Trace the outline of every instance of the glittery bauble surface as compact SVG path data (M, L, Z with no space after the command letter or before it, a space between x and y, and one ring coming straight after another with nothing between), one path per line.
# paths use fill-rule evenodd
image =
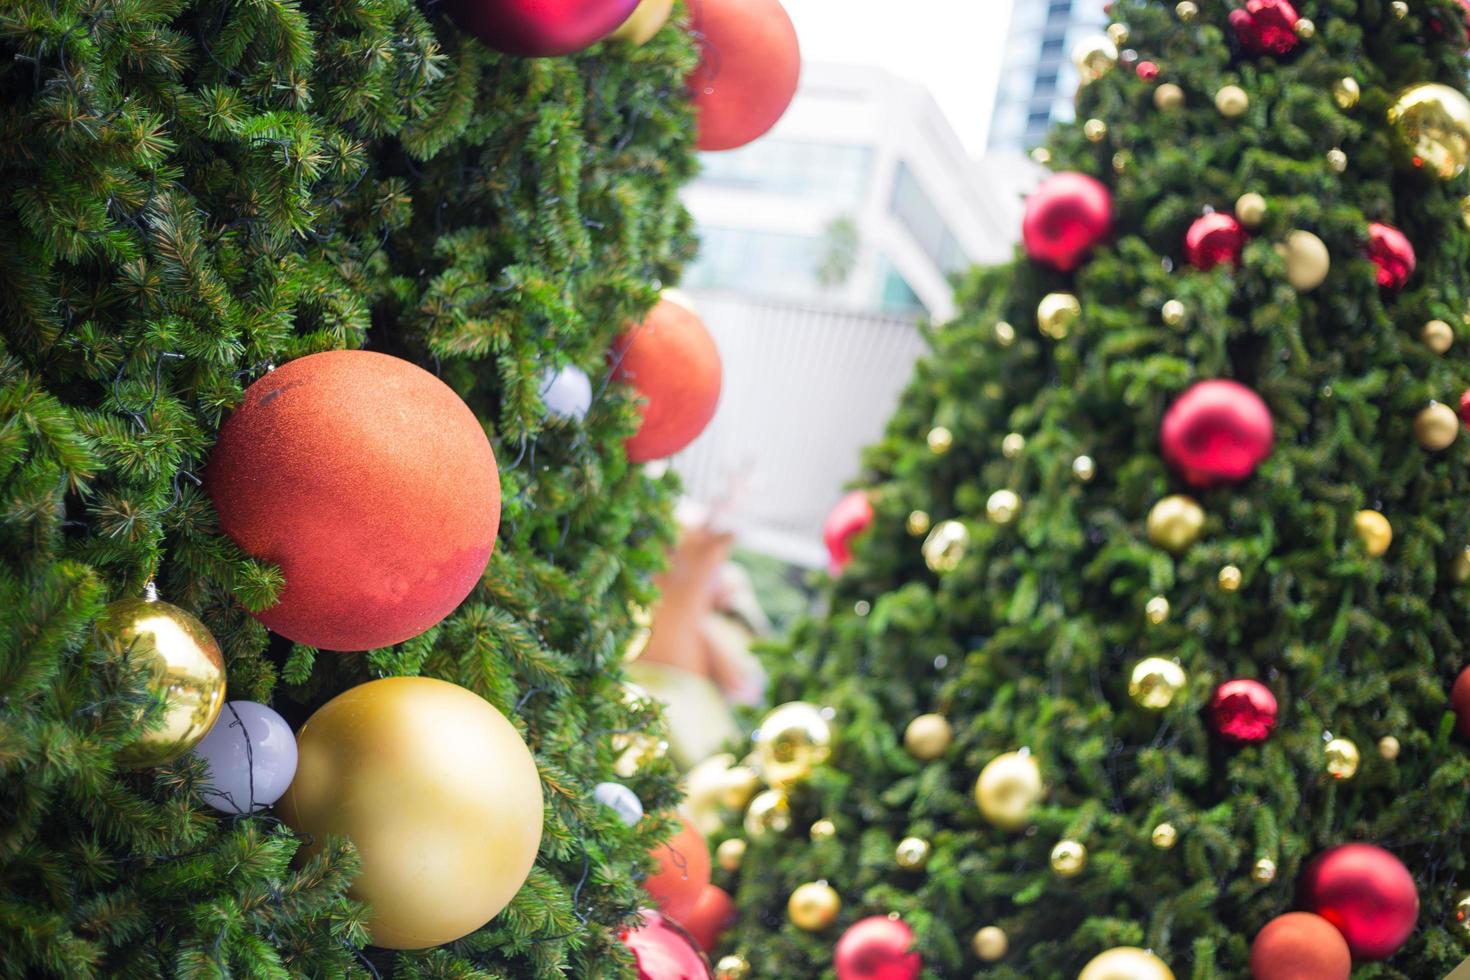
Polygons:
M1450 697L1451 707L1456 716L1456 729L1462 736L1470 738L1470 667L1466 667L1460 672L1451 688Z
M697 313L685 306L662 298L640 325L631 328L615 342L611 357L614 379L630 384L642 400L642 426L625 444L630 462L639 463L665 458L685 448L704 430L716 412L722 388L722 363L714 341Z
M917 980L922 970L922 960L919 953L913 950L914 932L902 919L886 916L870 916L855 923L846 930L836 944L833 961L837 980Z
M773 786L789 786L807 779L814 768L827 762L832 746L832 729L819 707L803 702L789 702L773 709L761 721L753 736L764 779Z
M1234 679L1221 684L1215 691L1210 704L1210 713L1215 729L1222 737L1238 742L1250 743L1264 741L1276 725L1278 713L1277 699L1265 685L1254 679Z
M1297 12L1288 0L1248 0L1244 7L1230 12L1229 24L1237 40L1245 50L1255 54L1283 55L1293 50L1300 41L1295 29L1299 19Z
M1298 882L1299 905L1327 920L1342 933L1354 958L1361 960L1383 960L1398 952L1413 931L1419 912L1419 899L1413 878L1399 859L1381 847L1365 843L1351 843L1328 849L1312 861L1302 872Z
M652 909L641 912L642 923L637 929L624 929L618 938L633 952L639 980L713 980L713 973L707 959L700 951L692 937L674 921Z
M241 404L223 425L203 481L225 532L249 555L281 567L286 583L278 602L255 617L290 640L330 650L357 651L395 644L421 634L451 613L478 583L495 543L501 510L497 464L479 420L449 386L410 362L371 351L345 350L315 354L287 363L250 386Z
M144 667L148 700L139 715L161 720L161 726L140 732L132 742L118 750L114 758L120 766L143 769L168 763L195 747L215 725L226 698L226 675L223 654L211 633L197 618L181 608L155 599L130 598L116 601L105 607L95 626L99 642L110 655Z
M1425 83L1412 86L1399 93L1388 111L1387 118L1398 139L1402 157L1411 167L1441 180L1451 180L1464 172L1470 160L1470 102L1458 89L1439 83Z
M870 527L874 519L874 510L867 491L855 490L843 497L828 515L823 527L823 538L829 555L829 570L832 575L840 575L852 559L852 540Z
M994 826L1011 831L1020 830L1028 823L1035 804L1041 799L1043 787L1040 769L1034 757L1028 753L1006 752L991 760L981 771L974 790L975 799L983 817Z
M640 46L646 43L659 31L668 20L673 8L673 0L641 0L631 15L609 36L610 40L624 41L635 46Z
M1200 488L1239 482L1249 477L1270 454L1274 444L1274 429L1271 413L1260 396L1245 386L1231 380L1215 379L1196 383L1175 400L1164 415L1160 432L1162 455L1189 484Z
M1351 953L1342 935L1330 922L1318 915L1307 912L1290 912L1274 918L1258 933L1251 946L1250 961L1252 980L1349 980L1351 972Z
M1135 947L1115 947L1100 954L1089 961L1078 976L1077 980L1175 980L1175 975L1165 963L1151 952Z
M541 840L544 805L540 777L530 751L510 722L487 701L465 688L433 678L400 676L372 681L347 690L318 709L298 732L298 771L276 811L289 826L310 838L304 854L313 855L331 834L352 839L363 867L348 894L372 906L368 927L374 945L394 949L425 948L451 942L483 926L511 901L532 869Z
M702 889L692 909L682 918L677 920L695 940L700 949L707 952L716 949L722 936L734 921L737 913L736 907L730 895L718 886L711 884Z
M1367 254L1377 268L1377 283L1383 288L1396 291L1404 287L1415 270L1416 258L1412 245L1404 234L1392 226L1379 222L1374 222L1369 225Z
M682 924L688 926L686 919L694 908L711 877L711 859L706 840L683 814L677 814L678 829L668 842L655 846L650 853L658 868L644 882L644 887L660 910Z
M1089 176L1075 172L1063 172L1049 177L1027 198L1022 230L1023 241L1027 254L1034 260L1063 272L1075 269L1095 247L1111 234L1113 223L1111 194L1104 184Z
M728 150L747 144L769 131L786 111L797 89L801 61L798 39L789 16L777 0L703 0L691 6L691 25L700 41L703 58L688 80L698 118L698 148L702 150Z
M512 55L538 57L563 55L584 49L605 37L625 21L637 6L638 0L451 0L448 7L457 24L489 47Z
M1221 264L1238 265L1243 249L1248 237L1244 228L1234 216L1223 212L1216 212L1199 217L1192 223L1185 236L1185 255L1190 264L1199 270L1207 270Z

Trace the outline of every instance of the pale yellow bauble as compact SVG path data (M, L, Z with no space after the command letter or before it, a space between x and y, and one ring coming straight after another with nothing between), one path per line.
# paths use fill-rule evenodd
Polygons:
M293 782L276 809L284 822L311 839L302 856L311 857L331 834L350 838L360 854L362 869L348 893L373 907L368 926L374 945L394 949L428 948L456 940L482 927L511 901L533 867L542 833L543 799L540 777L530 751L510 722L482 697L452 683L424 677L395 677L372 681L347 690L318 709L297 734L299 764Z
M1115 947L1100 954L1089 962L1078 975L1078 980L1175 980L1175 975L1165 963L1151 952L1135 947Z
M989 823L1003 830L1015 831L1022 829L1029 823L1033 809L1043 795L1043 786L1041 773L1035 758L1028 753L1006 752L991 760L982 770L975 785L974 796L982 815Z
M626 42L634 46L640 46L648 42L662 27L667 21L673 8L673 0L642 0L623 24L609 36L609 40Z
M1318 236L1307 231L1293 230L1278 248L1285 262L1288 282L1299 292L1310 292L1322 284L1330 271L1330 256L1325 244Z

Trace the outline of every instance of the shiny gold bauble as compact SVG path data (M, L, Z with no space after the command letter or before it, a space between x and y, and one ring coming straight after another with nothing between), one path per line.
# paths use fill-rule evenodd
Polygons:
M1226 565L1221 568L1217 576L1217 582L1222 591L1232 594L1240 589L1243 579L1242 571L1236 565Z
M1395 737L1390 735L1382 737L1378 742L1377 747L1380 757L1387 761L1394 761L1399 757L1401 750L1401 742Z
M1034 147L1030 152L1030 157L1033 161L1042 166L1046 166L1050 164L1052 158L1049 149L1043 146Z
M1205 515L1199 504L1189 496L1176 494L1164 497L1153 505L1147 517L1147 534L1152 543L1177 555L1182 553L1197 541L1204 527Z
M1175 975L1163 961L1149 951L1135 947L1114 947L1097 956L1086 965L1078 976L1078 980L1175 980Z
M969 540L969 532L964 524L955 520L946 520L937 525L931 530L922 547L922 552L927 566L936 573L950 572L959 565L967 552Z
M1113 69L1118 60L1118 49L1113 40L1106 36L1096 35L1082 38L1074 46L1071 53L1072 60L1082 84L1087 84L1100 78Z
M457 940L484 925L511 901L533 868L542 834L543 800L541 781L532 754L513 725L487 701L459 685L426 677L399 676L367 682L347 690L318 709L297 734L299 767L276 811L288 825L311 840L303 852L308 858L318 852L330 835L351 839L363 865L348 893L372 907L368 927L374 945L394 949L428 948Z
M1333 98L1338 107L1344 110L1352 109L1358 104L1361 94L1359 85L1353 77L1342 77L1333 83L1332 88Z
M1172 849L1177 844L1178 836L1177 830L1171 823L1165 822L1157 825L1150 834L1150 843L1156 848L1162 850Z
M1390 6L1393 13L1396 19L1402 21L1408 16L1409 11L1409 7L1405 0L1393 0Z
M1086 454L1075 457L1072 464L1072 470L1075 477L1085 483L1091 481L1096 473L1096 466L1094 460Z
M972 947L976 956L984 962L996 962L1004 958L1008 950L1008 938L1005 932L997 926L986 926L977 931L972 941Z
M115 754L115 761L122 767L141 768L163 765L183 755L200 742L215 723L226 699L226 675L224 659L218 644L203 623L185 610L154 598L126 598L105 606L95 626L98 640L113 658L141 668L145 678L147 702L139 711L139 721L148 720L148 726Z
M1460 551L1453 560L1451 566L1451 574L1457 583L1463 584L1470 580L1470 547L1460 549Z
M1128 27L1121 23L1112 23L1107 29L1107 33L1109 38L1115 45L1120 46L1126 44L1129 38L1130 34Z
M759 788L760 778L751 767L736 764L734 755L721 753L707 759L693 767L684 778L685 806L690 820L701 833L708 835L715 833L724 826L726 812L742 812Z
M936 455L943 455L949 452L953 445L953 434L946 426L935 426L927 433L926 440L929 449Z
M1399 92L1386 117L1398 139L1403 158L1414 168L1442 180L1449 180L1459 176L1470 162L1470 101L1456 89L1440 83L1420 83Z
M608 40L626 42L634 46L641 46L651 39L669 18L673 5L673 0L642 0L618 29L608 36Z
M1121 150L1115 153L1111 159L1111 164L1115 173L1122 174L1126 172L1131 161L1131 155L1126 151Z
M1058 842L1053 848L1049 857L1049 862L1052 869L1059 877L1066 878L1076 877L1085 869L1088 855L1086 847L1078 841L1065 839Z
M1003 456L1008 459L1015 459L1024 451L1026 444L1026 438L1020 433L1013 432L1006 435L1002 441L1001 448Z
M809 836L812 841L823 841L833 839L836 835L836 826L832 820L824 818L814 822L809 829Z
M1080 303L1075 295L1069 293L1053 292L1043 297L1037 307L1037 321L1039 330L1046 336L1058 340L1065 338L1070 331L1072 325L1080 318L1081 310Z
M805 702L789 702L773 709L761 721L753 737L764 778L773 787L787 787L806 780L815 768L825 763L830 755L832 744L831 726L819 707Z
M1453 444L1460 430L1461 424L1456 412L1447 405L1437 402L1432 402L1416 415L1413 426L1416 439L1424 450L1433 451L1441 451Z
M841 899L837 892L825 881L805 883L794 890L788 901L788 916L792 924L805 931L812 932L826 929L836 921L841 909Z
M1439 354L1444 354L1450 349L1454 341L1454 330L1446 321L1439 319L1431 319L1425 323L1421 331L1422 342L1433 352Z
M791 828L792 820L789 798L784 790L776 788L762 791L751 800L744 817L743 826L748 837L754 839L786 833Z
M1267 202L1263 196L1255 192L1249 192L1240 196L1235 203L1234 210L1235 215L1242 225L1249 229L1256 229L1264 222L1268 209Z
M1308 40L1315 36L1316 29L1313 21L1307 18L1301 16L1293 26L1294 31L1298 37L1304 40Z
M1131 672L1128 691L1131 700L1140 707L1154 711L1161 711L1170 706L1186 687L1187 675L1183 668L1173 661L1160 657L1150 657L1138 663Z
M1268 884L1275 880L1277 872L1276 862L1269 858L1262 857L1254 863L1251 873L1252 880L1259 884Z
M1015 492L1008 489L996 490L988 499L986 507L987 517L994 523L998 525L1008 525L1014 522L1019 515L1021 507L1021 499Z
M1452 917L1457 928L1464 934L1470 934L1470 891L1462 891L1456 897L1455 911Z
M1334 738L1325 745L1325 768L1332 777L1338 780L1347 780L1356 775L1362 758L1357 747L1352 741L1345 738Z
M748 846L746 840L739 838L729 838L717 846L715 855L716 863L722 870L733 873L741 868Z
M1187 310L1184 304L1175 298L1165 302L1161 308L1161 318L1166 325L1177 326L1183 323L1187 314Z
M1215 104L1218 111L1228 118L1234 118L1242 115L1249 109L1249 98L1246 92L1238 86L1232 85L1227 85L1218 90L1215 97Z
M942 757L949 747L953 738L953 726L942 714L929 713L915 717L905 729L903 741L906 749L913 757L921 761L930 761Z
M1336 173L1344 173L1348 164L1347 154L1339 148L1333 148L1326 153L1325 157L1325 161L1329 169Z
M1009 347L1014 344L1016 337L1016 332L1014 327L1006 321L998 321L994 327L994 333L997 343L1002 347Z
M715 965L715 980L748 980L750 973L749 963L741 956L734 954L729 954L720 958Z
M1169 600L1163 596L1154 596L1146 603L1145 610L1146 619L1152 625L1160 625L1167 621L1171 610Z
M989 822L1000 829L1013 831L1023 829L1029 821L1033 809L1042 797L1043 787L1040 769L1034 757L1028 753L1008 752L994 758L982 769L975 786L974 795L982 816Z
M1108 129L1106 122L1097 118L1090 118L1084 122L1083 129L1084 136L1089 142L1100 143L1107 137Z
M917 837L905 837L897 846L895 850L895 863L904 870L921 870L927 865L931 852L931 847L928 841Z
M916 509L910 512L905 523L906 530L911 535L916 537L927 533L931 526L931 520L929 514L923 510Z
M1180 0L1175 7L1175 12L1178 19L1186 23L1191 22L1198 16L1198 6L1191 0Z
M1154 104L1159 111L1172 111L1181 108L1185 102L1185 94L1181 87L1173 83L1165 83L1158 86L1154 92Z
M1289 233L1284 243L1276 247L1283 258L1288 282L1299 292L1310 292L1322 284L1330 271L1330 256L1325 245L1320 238L1311 232L1296 230Z
M1387 518L1377 510L1365 509L1357 512L1354 518L1354 529L1368 555L1372 557L1379 557L1386 553L1392 542L1392 527Z

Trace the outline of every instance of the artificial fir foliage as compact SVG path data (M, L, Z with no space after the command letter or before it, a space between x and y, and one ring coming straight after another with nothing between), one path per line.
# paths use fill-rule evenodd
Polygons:
M617 662L668 538L670 485L627 465L622 443L639 421L632 396L605 381L604 353L626 321L640 317L691 251L687 219L674 194L693 169L683 83L696 58L688 35L670 27L641 49L609 43L572 58L521 60L494 54L460 33L435 5L396 0L15 0L0 7L0 969L3 977L318 976L628 976L631 960L615 936L640 905L648 852L671 828L657 816L631 828L591 798L593 785L618 778L654 816L675 802L671 765L655 760L629 776L613 773L618 735L659 724L650 707L624 700ZM344 897L358 863L349 841L331 840L314 859L293 863L300 841L270 816L225 817L202 801L203 766L187 757L155 769L120 770L113 753L137 734L143 681L97 638L91 625L106 601L138 595L153 578L165 599L201 617L226 653L229 697L270 703L296 725L335 693L376 676L423 673L469 687L510 717L535 754L547 802L541 852L525 888L490 926L447 948L398 954L364 951L366 910ZM498 545L479 588L442 624L398 647L356 654L323 653L273 637L244 611L270 606L284 583L277 568L248 559L220 533L199 479L221 420L269 367L320 350L363 346L410 359L441 376L483 420L498 458L505 502ZM585 424L548 417L537 394L544 371L571 362L587 370L599 390Z
M1465 89L1465 11L1453 0L1411 0L1404 16L1377 0L1305 0L1298 12L1312 21L1286 55L1252 52L1227 25L1231 5L1122 0L1112 6L1119 63L1080 91L1078 117L1105 125L1059 129L1046 153L1056 170L1087 173L1111 189L1115 232L1069 275L1025 257L964 282L961 317L940 328L883 441L867 454L864 481L877 510L822 618L802 624L772 664L772 695L835 708L832 759L790 792L791 831L753 835L737 871L717 874L742 910L722 952L748 960L750 977L831 977L838 936L866 916L896 913L914 929L926 977L1069 978L1110 947L1150 948L1181 979L1247 978L1250 940L1270 920L1293 907L1303 865L1330 846L1360 840L1387 847L1412 873L1423 910L1405 946L1385 962L1359 962L1355 977L1441 978L1467 955L1455 897L1470 885L1463 797L1470 764L1446 697L1467 656L1470 437L1433 452L1416 437L1416 418L1432 401L1453 404L1470 380L1460 345L1426 344L1425 323L1443 321L1464 337L1470 240L1461 212L1467 177L1437 180L1411 169L1385 116L1399 89L1427 80ZM1166 411L1196 381L1236 380L1265 400L1275 445L1255 473L1201 488L1164 459L1160 428ZM1011 828L981 817L973 793L982 767L1023 748L1040 768L1039 800ZM1223 738L1208 708L1217 686L1233 678L1258 679L1275 698L1274 725L1259 741ZM1239 207L1250 229L1240 262L1199 270L1184 261L1187 230L1208 209L1226 213ZM1384 288L1366 254L1371 221L1401 229L1417 254L1417 269L1401 291ZM790 923L785 905L796 887L820 879L840 893L843 911L831 928L808 932ZM1331 266L1320 288L1294 288L1278 245L1300 230L1325 242ZM1204 518L1196 533L1164 534L1176 551L1151 542L1149 512L1171 494L1193 495ZM1392 523L1392 546L1374 557L1354 530L1356 512L1370 508ZM904 735L916 718L937 712L953 727L953 739ZM1244 113L1224 116L1214 96L1228 84L1244 90ZM923 863L903 860L908 837L930 844ZM945 453L932 446L936 427L953 434ZM1153 656L1170 669L1134 670Z

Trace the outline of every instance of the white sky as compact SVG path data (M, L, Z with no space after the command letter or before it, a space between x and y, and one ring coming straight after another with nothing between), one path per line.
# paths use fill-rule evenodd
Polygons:
M814 60L877 65L898 76L927 85L972 156L983 153L985 135L992 106L1012 0L783 0L799 35L803 57Z

